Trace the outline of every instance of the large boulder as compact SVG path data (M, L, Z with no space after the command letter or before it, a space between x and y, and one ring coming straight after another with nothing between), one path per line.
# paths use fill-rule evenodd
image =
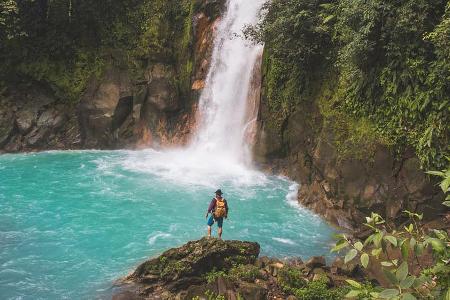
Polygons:
M228 269L237 264L249 264L254 263L259 254L260 247L257 243L237 241L225 241L213 238L204 238L200 240L189 242L181 247L168 250L158 257L150 260L140 265L128 279L136 282L149 283L163 283L169 290L176 291L201 282L203 280L202 276L210 271Z
M74 107L57 98L54 94L51 88L42 83L34 82L18 82L13 85L9 86L0 102L0 149L7 152L30 151L52 149L67 149L78 148L79 132L76 120Z

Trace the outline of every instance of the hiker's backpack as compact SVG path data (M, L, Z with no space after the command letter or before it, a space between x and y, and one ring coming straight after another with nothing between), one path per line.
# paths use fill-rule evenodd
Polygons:
M217 218L221 218L225 216L226 216L226 204L225 199L219 200L220 199L216 199L216 207L214 213L214 217Z

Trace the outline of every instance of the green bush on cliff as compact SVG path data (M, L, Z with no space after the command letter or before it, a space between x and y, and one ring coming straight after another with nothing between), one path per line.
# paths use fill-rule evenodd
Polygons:
M25 1L9 0L0 4L0 57L2 61L0 68L0 81L13 82L17 80L36 81L49 85L62 100L71 101L77 100L84 89L89 78L100 74L105 64L110 62L112 57L123 67L127 67L138 76L149 61L159 61L176 64L188 65L190 58L189 42L191 38L190 26L193 3L189 1L162 0L126 1L99 1L89 0L75 1L67 0L45 1Z
M434 229L426 231L420 223L423 215L407 211L403 211L411 220L402 228L391 228L379 214L372 213L370 217L366 217L367 223L364 224L371 230L372 234L363 241L353 240L342 234L332 251L348 250L343 263L347 263L359 257L360 265L365 268L371 267L382 270L387 283L383 288L379 287L375 291L371 285L362 284L352 280L347 280L353 289L345 296L350 299L364 295L365 299L450 299L450 239L446 231ZM449 206L450 194L450 167L446 170L428 173L442 177L440 186L446 197L443 205ZM427 261L427 257L432 253L432 261Z
M325 280L318 280L312 281L307 283L304 288L298 288L292 289L292 293L297 299L302 300L340 300L344 298L348 291L348 287L329 288Z
M450 153L450 48L450 2L442 0L410 0L398 1L358 0L318 1L296 0L273 0L267 7L267 14L259 26L249 31L255 39L266 43L264 66L265 81L264 94L271 114L268 121L277 127L281 128L289 114L303 103L309 101L331 106L336 113L325 122L337 124L343 119L348 124L347 128L337 128L337 142L341 144L352 143L359 140L362 132L369 144L384 143L400 154L407 149L413 149L424 167L442 167L445 163L445 156ZM318 101L318 92L325 85L333 91L322 101ZM360 125L371 130L359 130Z

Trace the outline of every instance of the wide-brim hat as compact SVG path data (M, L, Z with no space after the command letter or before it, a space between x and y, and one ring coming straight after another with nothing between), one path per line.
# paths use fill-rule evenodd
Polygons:
M215 194L220 195L222 195L223 194L221 190L222 189L218 189L215 193Z

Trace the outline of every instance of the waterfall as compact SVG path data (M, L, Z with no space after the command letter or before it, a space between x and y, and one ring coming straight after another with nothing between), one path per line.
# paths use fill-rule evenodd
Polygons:
M251 151L248 137L253 135L253 125L255 121L255 95L259 95L259 85L251 84L255 72L259 73L262 46L253 44L242 37L242 30L246 25L254 24L258 21L259 13L265 0L227 0L227 9L219 25L215 39L210 68L204 89L199 100L198 115L200 119L197 133L194 137L190 150L199 155L214 156L221 160L225 160L231 163L249 164Z
M207 186L214 190L219 187L224 187L226 183L235 186L248 186L258 184L264 185L267 181L267 176L251 168L251 141L255 134L255 127L259 101L261 77L261 62L262 46L253 44L242 37L242 31L245 25L255 24L258 20L259 14L265 0L227 0L227 8L219 23L216 33L210 67L198 105L196 131L189 145L182 149L167 149L163 151L152 149L134 153L124 163L128 169L150 173L160 178L188 186Z

